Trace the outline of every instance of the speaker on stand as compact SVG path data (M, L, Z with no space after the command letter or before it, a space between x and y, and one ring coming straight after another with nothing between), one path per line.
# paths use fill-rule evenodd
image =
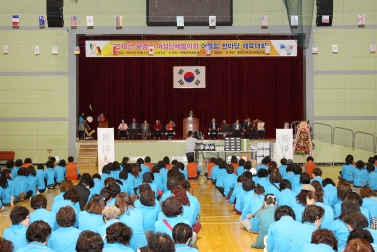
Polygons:
M48 27L64 27L64 18L63 14L64 0L46 0L46 7L47 19Z

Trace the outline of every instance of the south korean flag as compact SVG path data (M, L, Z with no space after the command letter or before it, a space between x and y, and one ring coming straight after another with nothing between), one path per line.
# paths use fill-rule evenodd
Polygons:
M205 77L205 67L203 66L175 66L177 67L173 67L173 88L206 88Z

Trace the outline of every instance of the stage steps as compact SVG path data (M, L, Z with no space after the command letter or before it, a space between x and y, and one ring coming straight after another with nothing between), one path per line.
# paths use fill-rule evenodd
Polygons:
M81 144L79 150L77 157L77 166L79 167L81 175L83 173L88 173L92 175L92 174L97 173L97 166L98 148L97 144Z

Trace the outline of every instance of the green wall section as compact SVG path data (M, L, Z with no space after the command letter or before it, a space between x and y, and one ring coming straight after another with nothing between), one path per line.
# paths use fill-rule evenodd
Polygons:
M77 98L71 97L70 80L75 79L76 72L70 66L73 53L69 43L79 32L91 34L120 33L126 34L130 30L140 29L147 34L174 34L175 30L170 27L146 27L146 0L79 0L77 4L68 0L64 1L65 28L39 28L38 23L38 15L46 15L46 0L1 0L0 5L0 46L8 45L9 54L0 54L0 150L15 150L17 158L31 157L35 162L44 162L48 155L47 149L53 149L51 155L66 158L69 154L76 153L68 143L71 139L69 132L75 131L76 116L69 107ZM311 46L306 52L307 93L314 96L313 101L307 104L308 119L336 126L377 134L376 81L377 70L376 53L369 53L369 45L377 42L376 26L377 0L350 1L334 0L334 18L332 27L320 28L313 26L311 44L318 46L319 53L311 56ZM210 32L207 26L192 30L187 26L183 32L198 31L204 35L208 29L208 34L230 34L259 33L286 34L289 29L289 24L283 0L233 0L234 22L233 27L218 27ZM160 157L161 152L157 144L149 144L148 151L155 158ZM137 142L127 155L145 156ZM357 27L357 14L366 14L366 27ZM20 15L20 28L12 28L11 20L14 14ZM121 31L115 28L115 16L123 16L123 27ZM261 28L261 15L269 15L269 28ZM94 29L86 29L86 16L94 16ZM70 19L73 15L78 17L78 28L70 28ZM325 160L329 159L328 152L315 151ZM338 45L339 53L331 53L331 45ZM166 152L177 153L178 148L174 144ZM58 46L58 55L52 55L51 50L52 46ZM34 55L34 46L40 46L40 55ZM348 150L341 150L340 156L346 155ZM118 152L117 157L126 155Z

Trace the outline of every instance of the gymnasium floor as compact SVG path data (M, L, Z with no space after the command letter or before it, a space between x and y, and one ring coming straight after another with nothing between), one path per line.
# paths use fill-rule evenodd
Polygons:
M257 235L246 232L245 228L238 221L239 216L233 212L233 207L226 203L222 196L205 176L200 176L197 181L191 181L191 193L197 197L201 204L201 220L202 228L199 234L197 244L200 251L216 252L221 251L262 251L264 250L253 249L249 246L255 242ZM337 179L341 166L319 166L323 171L323 178L330 177L337 183L338 179ZM10 207L6 207L3 211L0 212L0 226L1 234L3 229L12 224L9 218ZM54 190L49 190L44 193L48 200L48 209L50 209L51 204L55 195L59 193L59 189L52 189ZM32 211L29 200L19 204L26 206Z

